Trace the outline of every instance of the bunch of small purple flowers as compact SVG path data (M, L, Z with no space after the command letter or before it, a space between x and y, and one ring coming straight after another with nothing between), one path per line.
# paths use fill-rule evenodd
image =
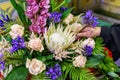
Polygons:
M39 34L44 33L45 28L47 20L47 18L48 18L50 14L48 13L49 9L50 5L49 7L50 0L39 0L41 1L35 0L26 0L28 4L27 9L27 11L25 12L27 16L31 21L32 23L30 27L30 31L33 32L38 33Z
M48 72L47 70L46 75L50 77L52 80L56 80L58 77L62 75L62 73L61 68L59 64L55 64L55 65L52 69L52 67L48 69Z
M65 7L60 7L60 13L58 12L52 12L50 15L49 20L53 22L54 23L59 23L61 21L62 13L68 9Z
M94 27L98 25L100 23L96 20L98 20L98 17L94 16L92 11L90 10L87 11L85 16L83 16L83 24L87 24L93 26Z
M0 22L0 27L3 27L4 25L4 23L10 22L10 19L8 15L5 15L5 16L2 14L0 14L1 17Z
M25 45L24 38L23 38L19 36L18 37L12 40L12 49L9 51L12 53L18 50L18 49L22 49L26 47Z
M91 56L92 54L93 48L90 46L85 46L85 53L87 56Z

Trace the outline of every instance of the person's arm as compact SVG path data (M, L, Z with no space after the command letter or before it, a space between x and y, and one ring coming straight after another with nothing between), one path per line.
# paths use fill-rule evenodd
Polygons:
M103 38L105 46L109 48L112 52L113 53L113 57L114 61L118 60L120 56L120 24L116 24L110 27L94 27L96 28L89 27L85 28L85 29L77 35L80 37L92 37L101 36Z
M110 26L112 27L101 27L101 31L100 35L103 39L106 47L107 47L112 51L113 55L114 62L115 61L117 61L120 57L120 24L116 24L114 25Z

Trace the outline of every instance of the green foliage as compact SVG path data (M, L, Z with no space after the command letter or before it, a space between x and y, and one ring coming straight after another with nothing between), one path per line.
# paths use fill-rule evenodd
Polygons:
M98 54L103 53L104 49L103 45L104 47L103 40L103 39L99 37L97 37L93 40L95 40L95 47L92 54L96 54L100 53Z
M11 54L7 52L4 53L4 58L6 61L6 66L10 65L10 64L14 65L19 64L21 64L24 59L23 60L25 53L23 50L18 50L18 51Z
M52 9L56 7L58 2L55 0L50 0L50 4Z
M45 74L45 72L41 73L35 76L34 77L33 75L31 80L52 80L47 76Z
M62 70L65 75L64 76L65 78L70 77L70 80L96 80L96 79L92 73L90 73L88 69L80 68L75 67L71 64L69 63L65 63L65 61L62 65Z
M98 65L104 60L105 56L104 54L94 54L94 55L88 58L86 65L86 67L90 67L90 68L94 67Z
M23 3L22 7L20 3L19 5L15 0L10 0L10 1L15 9L16 9L18 14L21 21L25 27L28 27L29 23L29 21L26 17L24 11L25 13L23 6L25 6L25 3Z
M115 73L119 71L119 70L118 66L114 63L112 59L106 56L106 58L98 65L98 69L99 68L101 72L114 78L118 78L119 77L118 74Z
M71 8L62 13L62 19L66 18L71 12L73 9L74 8Z
M52 9L52 11L56 11L57 10L62 6L68 4L70 2L72 1L70 0L64 0L61 4L57 5L59 4L56 5L56 2L58 1L54 0L53 1L51 0L51 6L53 6ZM55 5L54 3L55 1Z
M15 67L8 75L5 80L25 80L28 74L28 71L25 66L17 66L19 67Z

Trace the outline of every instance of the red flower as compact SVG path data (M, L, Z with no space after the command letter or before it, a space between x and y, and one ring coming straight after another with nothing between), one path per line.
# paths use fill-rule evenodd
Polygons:
M110 58L114 58L112 56L112 52L106 47L104 47L104 50L107 51L108 54L106 55L109 56Z

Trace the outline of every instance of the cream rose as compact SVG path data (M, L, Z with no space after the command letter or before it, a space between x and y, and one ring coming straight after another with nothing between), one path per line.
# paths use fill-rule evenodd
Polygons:
M86 61L87 60L86 57L85 57L81 55L74 58L76 59L73 61L73 65L76 67L85 67Z
M46 65L41 61L34 58L34 60L33 58L31 62L28 58L26 64L26 68L28 68L30 73L33 75L37 75L42 72L42 71L46 69Z
M9 33L12 37L12 39L14 39L19 36L22 37L24 33L24 27L20 26L22 25L15 24L11 26L11 31Z
M38 38L32 38L34 39L30 39L30 41L28 43L28 47L32 48L33 50L42 52L44 49L43 44L42 46L42 41Z
M85 40L82 42L82 46L84 49L85 46L89 46L93 48L94 50L95 46L95 41L91 38L89 38Z
M73 23L70 27L70 29L74 32L78 33L82 26L80 23Z
M70 14L62 21L66 24L68 24L72 22L74 17L72 14Z

